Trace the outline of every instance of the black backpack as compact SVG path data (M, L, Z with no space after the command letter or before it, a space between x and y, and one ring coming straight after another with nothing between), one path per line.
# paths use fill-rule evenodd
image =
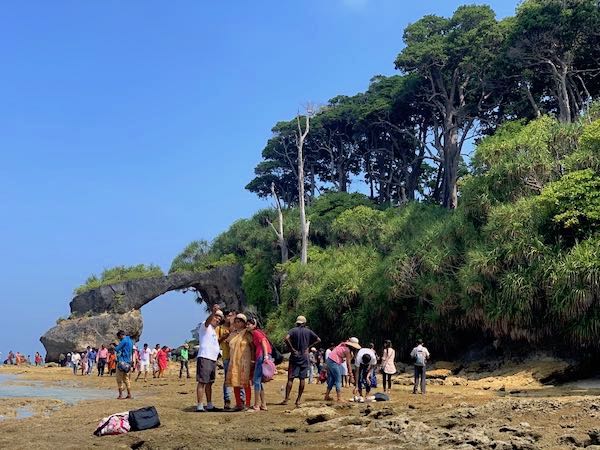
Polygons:
M139 431L159 427L160 425L160 420L157 412L154 406L151 406L143 408L129 411L129 423L132 431Z

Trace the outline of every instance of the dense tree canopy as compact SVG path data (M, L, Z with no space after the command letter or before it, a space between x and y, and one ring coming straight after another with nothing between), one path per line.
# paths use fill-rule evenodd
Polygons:
M337 95L314 114L304 148L304 184L311 245L306 266L299 262L300 245L298 153L295 145L296 119L276 123L248 189L266 198L275 192L282 200L283 239L290 258L281 263L281 234L273 226L278 212L264 209L249 219L238 220L212 243L192 243L173 263L172 270L201 270L209 264L235 261L244 265L244 287L249 301L264 319L274 340L279 343L297 314L304 314L324 340L339 340L354 334L379 343L385 338L396 340L396 348L404 353L415 337L425 336L441 355L463 348L466 342L491 340L557 349L578 345L585 351L600 353L600 103L600 10L596 0L524 0L513 16L499 21L489 6L461 6L451 17L427 16L405 28L403 47L395 61L400 75L373 77L367 90L352 96ZM472 139L475 151L464 159L465 144Z

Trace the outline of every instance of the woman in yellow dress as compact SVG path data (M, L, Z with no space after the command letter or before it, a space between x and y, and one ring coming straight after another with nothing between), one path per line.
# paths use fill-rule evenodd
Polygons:
M252 356L254 353L252 342L252 333L246 329L247 317L243 314L237 314L233 323L233 330L226 340L228 341L230 349L230 358L229 367L226 378L226 386L234 387L234 393L236 401L236 406L235 410L239 411L245 409L241 397L241 389L243 388L245 392L245 403L246 407L250 407L251 401L251 382L253 369Z

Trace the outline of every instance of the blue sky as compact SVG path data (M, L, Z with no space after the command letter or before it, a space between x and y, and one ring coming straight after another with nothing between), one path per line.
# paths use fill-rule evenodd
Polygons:
M155 263L167 270L173 257L192 239L212 239L237 219L269 205L244 190L275 122L291 118L306 101L321 103L338 94L350 95L366 89L370 78L377 74L394 75L393 61L401 48L403 27L426 14L450 15L462 2L379 0L230 1L224 2L133 0L129 1L32 1L4 3L0 20L0 155L0 242L1 304L0 351L5 355L10 349L30 353L43 349L37 339L61 316L67 316L73 288L104 268L122 264ZM146 328L141 339L173 345L189 336L189 330L198 322L203 311L183 294L169 293L142 309ZM489 1L499 17L513 14L517 1Z

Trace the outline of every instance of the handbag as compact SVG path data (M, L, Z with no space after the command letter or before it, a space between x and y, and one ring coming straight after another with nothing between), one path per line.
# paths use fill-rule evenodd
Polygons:
M96 436L112 435L123 434L129 432L131 428L129 421L129 412L122 412L106 417L101 420L93 434Z
M275 365L271 358L266 358L262 363L262 381L265 382L271 381L276 373L277 373L277 370Z
M160 421L157 410L154 406L150 406L134 410L129 411L129 423L131 427L131 431L139 431L159 427L160 425Z
M128 373L130 372L131 368L131 364L126 362L121 361L117 363L117 368L123 372Z

